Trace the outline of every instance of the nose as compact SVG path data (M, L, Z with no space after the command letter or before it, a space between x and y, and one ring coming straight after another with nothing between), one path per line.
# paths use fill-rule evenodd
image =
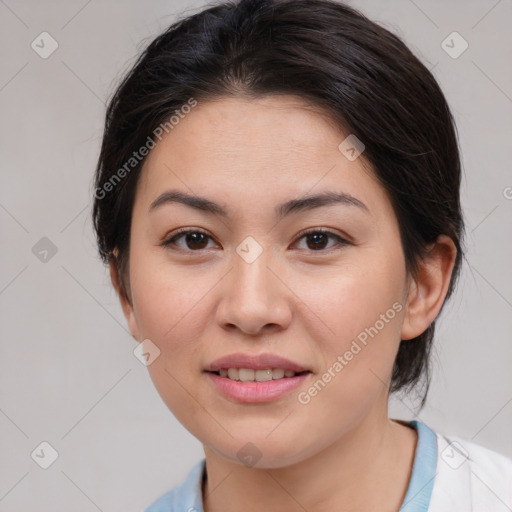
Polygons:
M291 299L292 293L283 281L277 266L270 256L268 251L264 251L255 261L249 262L235 253L233 260L233 268L223 281L223 285L219 291L221 298L217 311L217 321L222 328L229 330L239 330L246 334L253 335L261 335L287 328L292 318Z

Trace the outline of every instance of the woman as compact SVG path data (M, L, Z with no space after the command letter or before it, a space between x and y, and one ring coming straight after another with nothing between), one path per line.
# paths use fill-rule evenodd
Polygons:
M205 457L192 468L183 483L158 499L146 512L260 510L453 512L457 510L502 511L512 508L512 460L471 442L443 436L419 421L407 422L388 418L389 393L411 391L423 384L422 407L429 387L429 357L436 319L455 286L462 259L463 219L460 204L460 158L453 116L435 79L400 39L345 4L323 0L265 1L244 0L218 4L174 24L150 44L120 85L108 107L104 137L95 180L94 222L101 256L108 265L129 326L159 394L175 416L204 445Z

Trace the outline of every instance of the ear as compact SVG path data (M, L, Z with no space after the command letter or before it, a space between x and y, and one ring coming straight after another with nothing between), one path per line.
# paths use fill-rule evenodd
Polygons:
M423 333L435 319L442 308L449 286L457 252L453 239L445 235L441 235L431 246L425 257L421 260L419 272L416 278L410 282L405 315L401 335L402 340L412 339Z
M118 263L118 250L116 247L113 252L114 257L111 257L109 264L111 281L115 289L120 301L124 315L127 321L132 337L137 341L142 341L140 337L139 330L132 303L123 290L120 283Z

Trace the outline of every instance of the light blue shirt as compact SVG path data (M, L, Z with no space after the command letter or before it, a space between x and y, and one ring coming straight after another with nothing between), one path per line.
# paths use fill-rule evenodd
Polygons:
M409 423L417 429L418 437L412 474L407 492L399 512L428 512L436 471L438 451L436 433L423 423L414 420ZM189 472L184 481L163 495L143 512L203 512L201 484L205 467L205 459L201 459Z

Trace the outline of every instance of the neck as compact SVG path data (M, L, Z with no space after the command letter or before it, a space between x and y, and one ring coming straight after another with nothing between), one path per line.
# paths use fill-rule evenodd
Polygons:
M352 512L364 510L375 510L395 512L400 508L406 493L412 472L417 439L415 430L388 419L387 414L378 422L369 417L345 434L333 444L305 460L286 467L264 469L247 467L227 460L205 447L207 474L207 480L203 491L205 512L213 512L241 510L248 512L266 510L270 512L281 510L307 512L334 510L342 512Z

